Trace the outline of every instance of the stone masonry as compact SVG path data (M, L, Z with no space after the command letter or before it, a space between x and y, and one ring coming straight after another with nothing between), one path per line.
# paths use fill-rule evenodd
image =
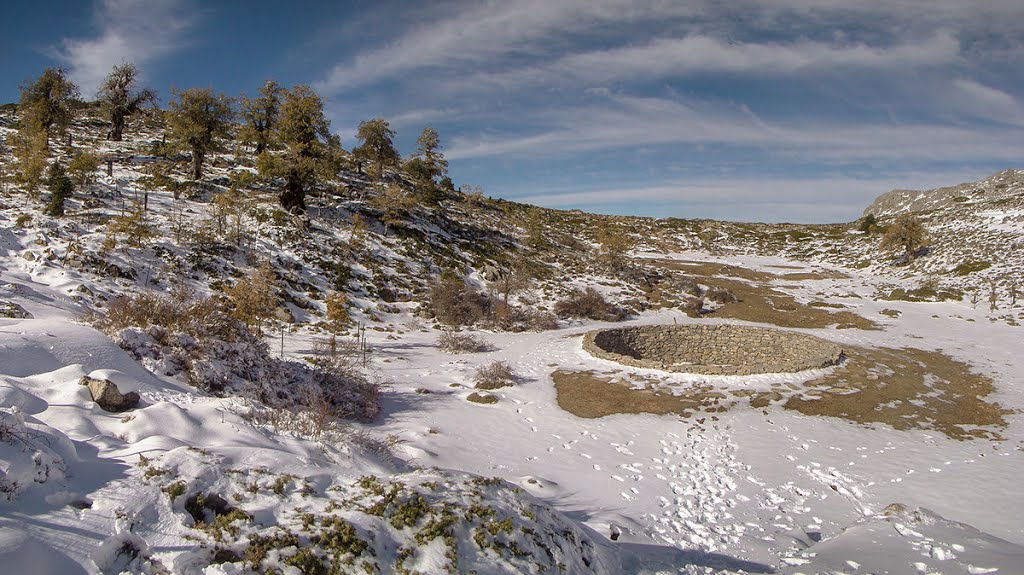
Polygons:
M843 349L836 344L802 333L757 327L730 325L655 325L591 331L584 336L583 348L596 357L635 367L650 368L673 372L712 375L748 375L764 373L788 373L836 365L843 360Z

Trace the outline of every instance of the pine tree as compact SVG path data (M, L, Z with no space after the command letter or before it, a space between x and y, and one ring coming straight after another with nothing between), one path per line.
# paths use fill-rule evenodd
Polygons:
M282 99L286 92L281 86L271 79L260 88L260 95L255 98L243 98L241 113L242 124L238 135L240 142L255 146L254 154L258 155L271 148L274 131L279 118Z
M51 191L51 198L44 212L49 216L59 217L65 215L64 206L66 199L70 197L74 190L74 183L68 175L59 161L55 161L50 165L47 176L46 182Z
M306 208L305 199L306 191L319 181L332 177L337 173L340 150L340 140L329 132L329 122L324 115L322 99L308 86L299 84L289 91L284 91L278 120L273 133L274 140L284 146L285 151L277 156L264 152L260 157L259 168L261 175L282 177L286 182L279 198L280 203L287 212L303 212Z
M192 155L191 176L193 180L199 180L202 176L202 168L206 154L215 148L217 138L228 137L233 115L231 100L222 94L214 94L212 89L193 88L180 92L173 92L176 100L172 100L167 115L169 137L180 145L189 149Z
M110 117L111 127L106 139L113 141L121 141L128 118L140 111L145 104L156 104L156 93L147 87L137 91L138 68L131 62L114 67L103 83L97 93L97 99L105 113Z
M336 333L344 332L351 320L348 308L348 301L346 295L342 292L335 292L327 297L325 301L326 305L326 317L328 321L328 326L331 332Z
M68 171L78 186L85 186L95 181L95 173L99 168L101 164L100 158L90 150L81 150L77 151L68 165Z
M13 150L17 163L17 178L32 199L38 197L38 189L43 180L43 175L47 167L46 131L40 126L29 123L21 125L14 137L14 145Z
M425 160L430 170L431 178L435 181L447 175L448 163L440 151L441 147L439 136L436 130L430 127L425 127L417 140L418 149L416 154Z
M72 104L78 97L78 88L66 76L66 72L59 68L48 68L40 77L22 85L18 111L23 129L41 129L45 135L44 144L46 153L49 153L49 140L52 130L56 129L61 135L66 131L74 116Z
M279 301L274 271L268 263L264 263L251 274L243 277L234 285L224 290L234 305L233 316L251 326L256 327L257 333L262 334L262 323L272 317Z
M358 159L371 162L373 169L372 175L379 180L383 177L384 168L396 166L400 158L399 154L394 147L393 140L396 134L390 127L389 123L381 118L376 118L359 123L357 138L363 142L352 151Z

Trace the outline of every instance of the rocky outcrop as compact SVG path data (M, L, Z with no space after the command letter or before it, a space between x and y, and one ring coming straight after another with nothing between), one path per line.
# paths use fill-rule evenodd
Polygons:
M635 367L648 368L674 372L713 375L748 375L764 373L787 373L836 365L843 359L843 349L836 344L802 333L765 328L731 325L657 325L593 331L584 336L583 348L596 357Z
M79 382L82 386L87 386L94 402L107 412L123 412L138 406L140 399L139 394L135 392L121 393L115 384L109 380L93 378L88 376L83 376Z

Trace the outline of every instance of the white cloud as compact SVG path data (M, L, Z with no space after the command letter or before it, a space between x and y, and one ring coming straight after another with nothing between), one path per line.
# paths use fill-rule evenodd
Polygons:
M174 52L186 44L184 36L193 22L195 10L189 0L101 0L95 5L93 17L100 31L98 37L83 39L64 38L60 47L54 49L54 56L68 67L71 79L79 86L83 97L91 98L113 66L132 61L144 72L145 64Z
M742 106L661 99L663 98L612 97L604 106L572 107L538 112L555 127L545 132L515 137L503 135L480 138L459 137L454 139L447 155L451 159L502 156L536 158L598 150L609 150L672 144L696 145L709 144L755 147L775 154L825 162L914 160L987 161L1019 162L1019 143L1024 137L1024 131L1012 127L986 128L928 123L909 124L856 122L839 119L785 123L771 122L758 117Z
M335 65L317 85L318 89L328 93L335 93L388 78L399 76L406 71L436 67L455 68L500 60L513 54L537 55L534 43L611 22L621 25L634 21L659 18L694 11L684 5L648 1L638 2L627 0L493 0L483 3L472 3L468 9L413 28L384 47L361 52L353 60Z
M760 75L855 68L878 69L901 69L952 64L959 59L960 46L956 37L948 31L941 31L922 41L915 41L887 46L872 46L861 43L835 44L804 40L788 43L731 42L705 35L690 35L679 38L659 38L645 44L590 51L565 56L551 64L540 67L527 67L501 73L486 72L477 74L458 84L459 89L499 85L505 88L527 85L578 82L585 84L678 77L700 72L743 73Z
M828 176L817 178L758 177L709 179L684 179L656 185L556 191L515 197L517 201L555 208L585 208L599 213L625 204L628 212L635 214L637 206L646 206L651 214L661 217L703 217L736 221L787 222L797 223L822 222L847 222L856 219L874 198L893 189L925 189L947 185L953 182L976 180L988 174L959 171L941 172L915 172L911 171L872 178Z
M965 112L977 117L1020 126L1024 126L1024 111L1013 96L1000 90L969 79L959 78L953 81L953 89L950 97L956 105Z

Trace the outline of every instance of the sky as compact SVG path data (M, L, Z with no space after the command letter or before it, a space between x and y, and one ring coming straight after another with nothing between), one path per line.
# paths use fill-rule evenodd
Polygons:
M818 223L855 220L875 196L895 188L922 189L976 180L999 170L1024 167L1024 3L1020 0L562 0L313 2L160 0L30 1L5 2L0 34L0 102L18 100L18 84L52 66L63 66L88 98L113 66L131 60L166 105L173 88L212 87L229 95L252 94L269 78L286 85L309 84L321 94L333 129L351 149L359 121L383 116L396 131L399 152L411 154L420 131L427 125L439 131L454 183L480 185L487 195L551 207L604 213L746 221Z

